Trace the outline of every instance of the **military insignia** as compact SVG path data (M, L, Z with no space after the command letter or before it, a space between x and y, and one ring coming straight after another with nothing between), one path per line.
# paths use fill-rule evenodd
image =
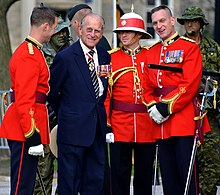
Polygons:
M123 52L129 55L133 54L132 53L132 51L127 49L123 47L122 48Z
M94 63L90 63L89 66L90 71L92 71L93 70L95 66Z
M174 42L174 39L172 39L168 41L168 45L169 45Z
M186 87L181 87L180 89L180 93L186 93Z
M171 44L177 40L178 40L179 36L180 37L178 33L175 33L173 36L163 42L164 43L162 44L166 46Z
M28 46L29 54L33 55L34 53L33 47L32 43L28 43Z
M111 65L109 64L105 64L97 66L97 74L100 78L101 76L104 77L109 77L111 73Z
M167 63L182 63L183 59L183 50L173 50L171 51L167 51L165 55L165 59L164 62Z
M121 49L119 48L114 48L116 49L108 50L109 55L110 54L117 52L117 51Z
M125 21L127 20L122 20L121 24L123 25L121 26L125 26L127 22Z
M142 48L140 47L139 47L134 51L135 53L136 54L137 54L141 52Z
M184 36L181 36L180 38L188 41L191 42L195 43L195 41L194 40Z

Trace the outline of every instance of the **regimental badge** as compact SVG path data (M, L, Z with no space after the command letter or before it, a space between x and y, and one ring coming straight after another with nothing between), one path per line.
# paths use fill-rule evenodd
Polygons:
M125 26L127 22L125 21L127 20L122 20L121 24L123 25L121 26Z
M173 50L171 51L167 51L165 55L165 59L164 62L167 63L182 63L183 59L183 52L184 54L183 50Z
M28 43L28 46L29 54L33 55L34 53L33 47L32 43Z
M90 63L89 66L90 71L92 71L93 70L95 66L94 63Z

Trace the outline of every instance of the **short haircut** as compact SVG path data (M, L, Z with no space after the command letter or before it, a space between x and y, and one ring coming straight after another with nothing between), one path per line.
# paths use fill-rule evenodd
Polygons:
M160 10L166 10L170 16L174 16L173 15L169 7L165 5L161 5L159 6L158 6L152 9L151 11L151 15L156 12Z
M41 24L48 23L51 27L55 22L55 18L58 17L58 13L57 13L53 10L47 7L41 6L43 7L35 7L32 12L30 19L30 22L31 26L40 26Z
M82 19L86 14L91 13L92 13L92 10L88 8L84 8L75 13L72 19L76 20L80 22L81 22ZM89 10L91 11L85 14L85 9Z
M104 29L105 23L105 21L103 17L97 14L93 13L89 13L83 17L81 21L81 26L83 27L85 24L85 19L90 16L94 17L99 18L101 23L102 23L102 29Z

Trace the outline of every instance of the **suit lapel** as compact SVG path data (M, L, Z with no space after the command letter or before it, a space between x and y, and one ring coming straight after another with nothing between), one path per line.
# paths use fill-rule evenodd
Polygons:
M80 45L79 40L76 43L75 42L76 46L74 50L76 61L78 63L76 63L79 68L80 71L87 85L89 90L90 90L91 94L91 95L95 97L95 94L93 85L91 80L90 73L88 68L88 64L87 63L82 49Z

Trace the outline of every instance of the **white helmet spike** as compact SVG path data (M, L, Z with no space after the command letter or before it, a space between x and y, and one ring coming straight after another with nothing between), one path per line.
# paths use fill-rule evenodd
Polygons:
M135 13L134 12L134 8L133 3L131 7L131 12L129 13L124 14L120 19L117 28L113 30L113 32L118 33L121 31L133 31L142 33L142 39L149 39L153 37L148 33L145 31L145 27L143 18L139 15Z
M134 5L132 3L131 8L131 12L134 12Z

